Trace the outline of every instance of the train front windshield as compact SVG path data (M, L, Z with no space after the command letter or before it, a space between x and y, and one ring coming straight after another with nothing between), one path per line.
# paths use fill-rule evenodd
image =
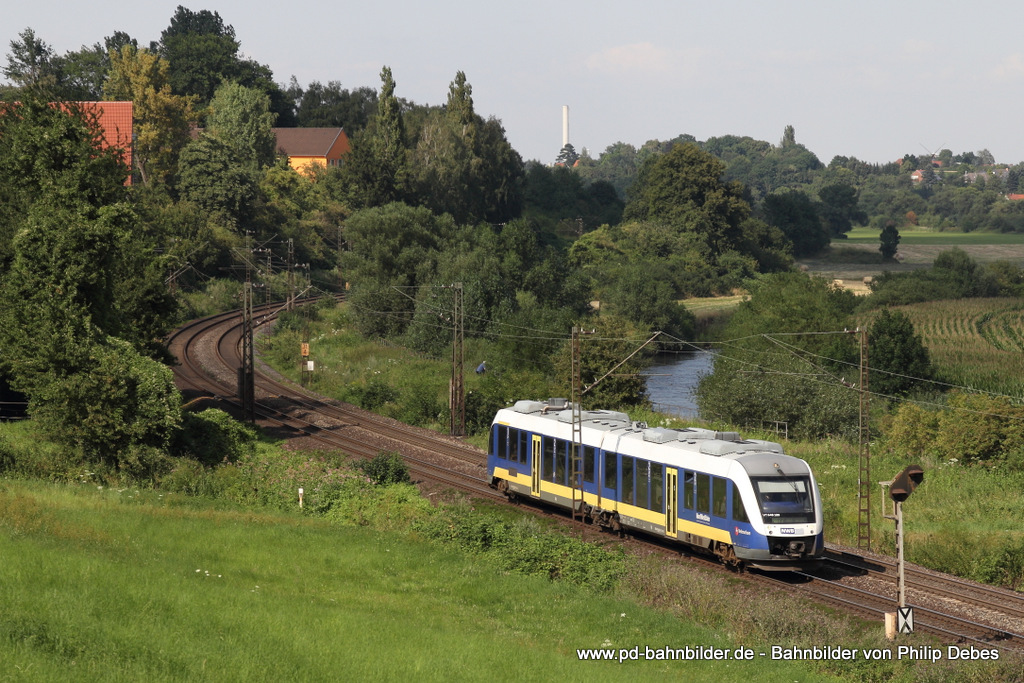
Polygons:
M808 477L768 477L752 479L763 521L772 524L790 524L811 523L815 521L813 498Z

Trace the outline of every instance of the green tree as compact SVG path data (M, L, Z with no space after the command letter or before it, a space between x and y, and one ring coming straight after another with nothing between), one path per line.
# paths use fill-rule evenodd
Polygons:
M661 331L677 339L694 339L697 319L685 307L678 303L674 290L667 277L658 277L660 269L657 261L648 263L636 263L621 269L609 287L605 298L611 309L623 318L627 318L650 333Z
M297 125L301 127L342 127L349 136L366 127L377 108L377 93L370 87L361 87L350 91L343 88L339 81L330 81L325 85L317 81L311 82L307 88L302 89L294 76L289 91L290 98L295 102Z
M555 161L556 165L561 165L572 168L580 158L574 147L570 143L566 143L561 149Z
M98 42L90 46L83 46L77 51L69 51L61 59L62 80L61 99L80 101L96 101L102 99L103 86L109 70L110 60L107 48Z
M850 318L856 302L853 294L833 287L830 281L796 272L770 274L753 285L750 299L741 304L731 319L723 336L731 340L716 357L713 372L701 380L697 392L698 405L706 418L723 420L739 425L760 425L765 422L779 421L787 423L790 434L803 438L819 438L826 435L849 435L857 433L858 395L843 384L856 360L856 350L850 335L840 333L850 325Z
M786 125L783 136L779 146L788 147L796 145L795 134L795 128L791 125Z
M50 45L37 37L33 29L27 28L18 35L18 39L10 41L10 51L7 57L7 65L1 72L23 91L33 91L40 99L55 99L63 76L59 58ZM22 95L16 95L10 99L20 99Z
M237 53L240 46L233 27L225 24L218 13L205 10L194 12L179 5L171 19L168 27L162 31L160 41L151 46L170 65L169 80L174 93L182 96L195 95L203 105L208 103L223 80L229 79L237 73Z
M408 169L405 141L405 129L401 103L395 95L395 83L390 68L384 66L381 72L382 86L377 101L377 110L369 125L351 139L352 149L340 171L341 179L340 184L345 201L354 209L382 206L405 198L407 193Z
M928 351L915 331L911 320L902 312L883 309L871 324L868 333L871 368L870 387L873 392L889 395L904 396L925 381L931 379L933 374Z
M180 401L169 369L141 355L131 344L114 336L142 326L143 321L119 301L118 278L125 271L129 227L134 215L125 204L113 204L96 209L86 204L68 205L52 198L37 202L14 242L14 261L0 284L0 363L11 379L12 386L30 395L30 411L51 434L63 442L83 448L88 454L116 463L119 452L136 445L162 446L177 424Z
M263 92L234 83L226 83L217 88L209 106L205 133L221 141L231 149L236 160L247 166L257 169L271 165L274 159L276 138L273 131L276 115L270 111L270 98Z
M351 296L357 326L363 333L375 336L393 336L403 333L408 325L420 285L430 284L436 268L440 240L456 231L450 216L436 216L425 208L393 203L386 206L355 211L346 221L346 239L349 249L344 255L342 267L350 281L354 283Z
M779 228L792 243L794 256L801 257L816 254L829 245L830 237L828 229L823 223L813 202L807 194L798 190L776 192L765 197L762 208L768 224Z
M372 142L373 158L379 166L378 185L376 189L379 199L375 204L381 204L398 199L404 186L407 171L404 140L405 130L400 104L395 94L396 85L390 68L385 66L380 73L382 85L378 100L378 108L374 123Z
M585 322L586 327L592 327L595 333L582 337L580 347L580 371L584 392L581 403L584 407L610 409L649 405L643 372L649 363L649 356L644 353L634 353L650 338L646 331L629 320L616 315L608 315ZM555 358L555 377L564 396L570 396L571 362L572 345L568 338Z
M582 160L578 167L579 174L586 180L595 181L605 181L611 184L614 188L620 200L625 200L627 188L633 184L637 176L639 164L637 150L633 145L621 142L616 142L606 148L596 161L590 161Z
M91 363L78 372L61 375L48 375L35 386L30 396L30 413L56 440L82 449L85 454L108 465L125 469L132 448L144 447L165 448L181 423L180 396L174 384L171 369L137 352L128 342L108 336L103 342L88 346Z
M693 144L675 145L667 154L651 157L641 168L637 181L629 190L629 198L624 213L625 220L662 221L684 231L697 233L705 239L716 256L736 246L742 238L742 223L749 215L751 209L743 197L743 187L738 183L723 183L722 178L725 168L722 162Z
M179 191L183 199L193 202L205 210L214 214L213 218L238 229L245 225L252 217L258 193L258 175L255 169L238 159L235 149L219 138L204 134L187 145L182 151L180 157Z
M882 230L880 234L880 244L879 248L883 261L891 261L895 258L900 240L899 232L893 222L889 221Z
M190 141L191 132L197 118L194 108L196 97L175 95L171 92L168 63L151 52L128 44L110 53L110 75L103 87L104 98L108 100L128 100L134 102L133 115L135 119L133 149L133 159L143 184L170 182L177 171L177 161L182 148Z
M4 271L12 256L13 238L24 224L33 205L43 197L59 203L85 203L95 208L117 202L126 196L125 180L129 171L116 148L102 148L100 132L94 115L71 103L58 107L51 106L46 99L31 92L24 92L25 97L18 104L0 107L0 137L4 142L0 147L0 272Z
M195 12L179 5L168 26L161 34L160 40L151 44L150 48L170 64L169 78L174 95L196 95L202 107L212 100L217 88L225 82L232 82L262 91L271 99L270 110L278 115L281 125L295 125L293 105L279 86L275 83L270 68L251 60L244 60L239 57L240 44L232 26L224 23L219 13L206 10Z
M833 237L842 238L851 230L854 222L863 222L867 216L859 209L857 191L854 187L844 184L835 184L822 187L818 193L822 208L822 216L824 221L828 226Z
M410 156L409 175L419 201L437 213L450 213L458 223L505 222L518 216L520 204L521 159L505 139L504 130L496 119L483 120L473 109L472 88L461 70L450 84L447 103L443 110L431 112L420 129L415 147Z

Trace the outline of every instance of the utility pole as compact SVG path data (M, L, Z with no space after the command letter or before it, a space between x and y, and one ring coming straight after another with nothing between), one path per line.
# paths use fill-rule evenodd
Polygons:
M286 303L286 311L293 311L295 300L295 285L293 268L294 266L294 243L292 237L287 240L288 250L287 264L288 296Z
M246 235L246 277L243 289L242 316L242 341L241 366L238 370L238 393L245 419L251 422L255 422L254 363L253 336L254 329L253 312L253 291L251 269L250 265L251 247L250 237Z
M858 549L871 551L870 470L870 446L869 423L868 348L867 329L858 328L860 348L859 417L859 484L858 497L859 507L858 530Z
M269 307L272 295L271 279L272 273L272 259L273 255L271 249L267 248L267 263L266 286L266 303Z
M452 373L450 387L450 434L454 436L465 436L465 402L463 376L464 362L464 345L463 298L462 282L450 286L454 294L453 313L453 334Z
M584 491L583 487L585 474L584 469L582 435L582 408L581 404L582 388L581 345L581 335L589 333L578 327L573 327L571 341L571 379L570 400L572 412L572 436L570 458L570 485L572 493L572 513L574 521L578 515L581 521L585 519Z
M339 223L337 227L337 261L338 283L338 291L344 291L345 287L345 284L342 277L342 265L341 267L344 242L342 237L343 231L343 225Z

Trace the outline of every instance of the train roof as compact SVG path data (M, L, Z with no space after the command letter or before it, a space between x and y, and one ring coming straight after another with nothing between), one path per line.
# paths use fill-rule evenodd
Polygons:
M729 460L738 463L750 476L805 475L811 471L803 460L785 454L780 444L763 440L742 438L738 432L726 432L694 427L675 429L660 427L651 428L645 423L632 421L626 413L606 410L580 410L582 442L636 457L651 458L685 467L697 456L708 465L712 459L724 466ZM494 421L566 439L572 439L573 412L571 403L562 398L545 401L517 401L513 407L500 411Z

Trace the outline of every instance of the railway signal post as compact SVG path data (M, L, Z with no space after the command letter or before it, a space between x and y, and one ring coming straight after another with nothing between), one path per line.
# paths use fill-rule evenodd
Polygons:
M923 469L918 465L909 465L892 480L887 482L879 482L883 489L888 488L888 496L893 501L894 515L886 515L883 510L883 518L895 520L896 526L897 560L898 572L897 577L898 609L897 613L886 613L886 631L889 638L894 637L894 633L913 633L913 609L906 606L905 574L904 569L904 540L902 504L923 480L924 476Z

